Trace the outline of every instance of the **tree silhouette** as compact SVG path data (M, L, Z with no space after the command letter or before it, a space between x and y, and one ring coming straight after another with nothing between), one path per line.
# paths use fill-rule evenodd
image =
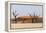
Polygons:
M33 16L29 13L28 12L29 16Z
M24 20L23 18L23 22L24 24Z
M13 15L15 18L16 24L17 22L17 18L16 18L18 15L19 14L15 11L14 13L13 11ZM17 13L17 14L16 15L16 13Z
M37 22L38 16L36 15L35 21Z
M32 23L36 22L35 21L35 12L34 15L32 19Z
M31 17L33 16L29 13L28 13L30 17ZM31 18L29 19L31 20ZM30 20L29 22L31 22Z
M31 16L31 14L28 15Z
M38 17L34 12L34 15L33 22L37 22Z

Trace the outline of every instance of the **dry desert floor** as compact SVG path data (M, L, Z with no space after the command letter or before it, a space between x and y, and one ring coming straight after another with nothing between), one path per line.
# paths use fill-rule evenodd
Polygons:
M16 29L20 28L18 29L23 28L39 28L43 26L43 24L41 23L11 23L11 28L13 29L18 28Z

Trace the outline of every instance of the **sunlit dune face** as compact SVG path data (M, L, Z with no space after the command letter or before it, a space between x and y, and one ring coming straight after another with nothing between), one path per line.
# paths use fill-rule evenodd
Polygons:
M43 17L37 16L19 16L21 17L17 17L20 18L22 20L32 20L32 18L37 18L38 19Z
M43 17L37 16L33 17L35 16L22 16L17 18L28 19L37 18L41 18Z
M33 18L30 16L20 16L22 17L18 17L21 18Z

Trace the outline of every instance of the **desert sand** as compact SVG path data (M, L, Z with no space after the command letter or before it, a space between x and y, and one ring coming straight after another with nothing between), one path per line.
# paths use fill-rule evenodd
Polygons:
M14 24L16 23L11 23L11 28L15 29L16 28L38 28L42 27L43 24L41 23L20 23Z

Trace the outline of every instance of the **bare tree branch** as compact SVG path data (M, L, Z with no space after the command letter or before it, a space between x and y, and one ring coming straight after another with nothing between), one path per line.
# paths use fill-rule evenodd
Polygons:
M15 11L14 13L13 11L13 16L15 17L16 24L17 22L17 18L16 18L19 14ZM16 13L17 13L17 14L16 15Z

